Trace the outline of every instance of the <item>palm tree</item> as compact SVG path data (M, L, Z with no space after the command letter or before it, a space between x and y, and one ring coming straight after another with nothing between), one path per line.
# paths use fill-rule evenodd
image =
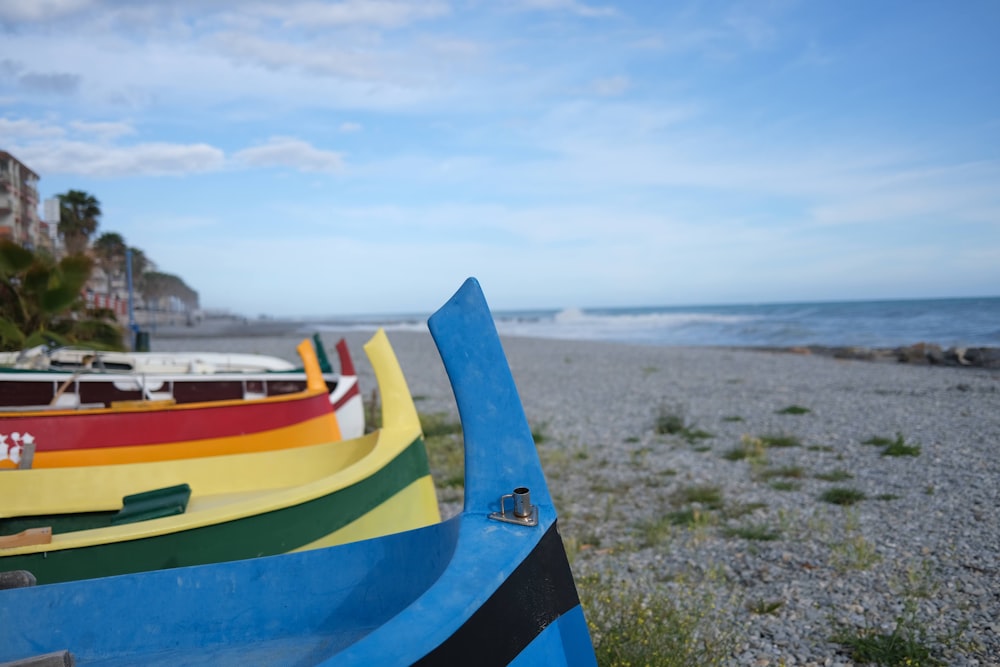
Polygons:
M113 280L122 275L125 269L126 245L122 236L114 232L108 232L101 235L93 244L93 251L97 265L106 276L107 284L107 294L111 296L113 287Z
M101 215L100 202L93 196L83 191L71 190L64 194L57 195L60 201L60 220L58 226L58 231L63 237L68 254L80 254L86 249L90 238L95 232L99 224L99 219Z

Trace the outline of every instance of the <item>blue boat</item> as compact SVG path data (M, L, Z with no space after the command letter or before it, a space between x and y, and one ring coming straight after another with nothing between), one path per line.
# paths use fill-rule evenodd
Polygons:
M465 492L463 512L448 520L425 528L329 548L231 562L71 582L0 590L0 663L46 658L54 664L235 666L260 665L445 665L596 666L592 643L557 526L557 518L532 437L493 319L477 281L471 277L428 323L451 382L461 418L465 443Z

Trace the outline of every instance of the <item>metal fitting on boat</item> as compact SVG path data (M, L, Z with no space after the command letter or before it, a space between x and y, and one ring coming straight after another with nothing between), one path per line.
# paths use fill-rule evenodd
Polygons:
M494 512L489 515L489 519L526 526L536 526L538 522L538 508L531 503L530 490L526 487L516 487L511 494L505 494L500 497L500 512ZM509 497L512 501L512 514L507 514L505 508L505 502Z

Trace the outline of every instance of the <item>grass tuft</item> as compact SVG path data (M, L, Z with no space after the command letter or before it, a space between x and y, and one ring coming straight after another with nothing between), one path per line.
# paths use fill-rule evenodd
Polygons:
M728 664L729 657L737 644L733 624L722 618L719 610L724 607L708 587L658 584L640 586L632 581L614 577L593 575L580 578L578 586L599 665L620 666L656 665L660 667L688 667L692 665L719 667Z
M846 506L853 505L865 499L866 495L861 491L856 489L845 487L833 487L823 492L820 496L820 500L828 503Z
M723 532L726 536L739 538L754 541L772 541L780 539L781 535L779 531L773 530L766 526L761 524L752 524L748 525L733 527L727 527Z
M759 438L765 447L783 448L794 447L800 447L802 444L800 439L796 436L792 435L774 434L764 435Z
M784 605L784 601L778 600L765 600L761 599L748 603L747 608L751 613L759 615L773 615Z
M896 439L884 448L881 454L883 456L910 456L915 457L920 455L922 448L918 445L912 445L906 444L901 434L899 434Z
M722 492L720 488L716 486L706 485L696 485L679 489L674 496L675 501L682 503L699 503L709 509L720 509L722 506Z
M659 435L676 435L684 438L687 442L692 444L699 440L710 438L714 435L698 428L688 423L679 409L662 406L657 415L654 426L655 433Z
M805 407L797 405L791 405L776 411L777 414L794 415L800 415L809 413L811 410Z
M747 460L753 463L762 464L765 460L766 456L765 452L766 448L763 442L760 438L755 438L745 434L741 438L740 444L725 452L722 456L727 460L734 461Z
M444 413L419 414L433 480L438 488L445 489L460 488L464 486L464 452L461 423Z
M832 482L844 481L855 477L851 473L841 469L837 469L829 472L817 473L814 478L825 481Z

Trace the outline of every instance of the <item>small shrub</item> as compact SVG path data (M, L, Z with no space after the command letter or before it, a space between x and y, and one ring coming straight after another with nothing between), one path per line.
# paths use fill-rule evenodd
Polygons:
M923 638L904 632L899 632L898 628L891 633L880 633L870 628L852 631L843 631L832 639L846 647L851 658L858 663L890 666L909 667L935 666L944 664L935 658L923 642Z
M918 445L909 445L905 443L901 434L899 434L896 439L884 448L882 452L882 456L919 456L922 448Z
M713 524L717 519L711 512L695 508L688 508L686 509L670 512L665 515L666 520L670 525L690 527L701 527Z
M780 600L772 600L770 601L761 599L748 603L747 608L751 613L759 615L771 615L777 612L784 604L784 602Z
M927 628L916 619L916 603L911 599L906 599L903 613L895 619L896 623L891 632L886 632L881 628L868 627L862 628L841 628L831 639L847 648L851 658L858 663L890 666L891 667L935 667L945 664L938 659L927 645Z
M687 487L679 490L675 495L675 500L684 503L699 503L710 509L719 509L722 505L722 493L720 488L716 486L704 485Z
M728 527L723 531L726 536L755 541L773 541L780 538L780 532L771 529L764 525L758 524L749 525L734 527Z
M727 519L736 519L751 514L756 510L766 508L768 504L761 502L746 502L727 505L722 512L723 517Z
M549 439L547 432L547 423L546 423L531 426L531 434L536 445L543 443Z
M856 489L845 487L834 487L823 492L820 496L820 500L833 504L848 506L855 504L866 498L866 495L861 491Z
M744 434L741 438L740 444L729 450L723 454L723 458L731 461L748 460L753 463L762 463L765 458L765 447L763 441L759 438L754 438L748 435Z
M711 433L697 428L693 425L688 423L679 410L665 407L661 407L655 421L654 431L659 435L677 435L682 437L691 444L698 440L714 437Z
M837 469L829 472L815 474L815 478L825 481L833 482L843 481L854 478L853 474L850 473L841 469Z
M793 435L782 435L773 434L760 436L760 439L765 447L785 448L790 447L798 447L802 444L799 438Z
M638 583L608 575L592 576L579 579L578 585L597 659L599 665L619 666L634 665L656 665L660 667L688 667L692 665L719 667L728 664L729 657L737 644L734 623L719 612L725 607L707 587Z
M766 469L759 473L761 479L767 480L775 478L787 478L800 479L805 476L805 470L800 466L785 466L783 467Z
M786 480L776 480L769 483L770 488L779 491L796 491L801 488L801 484L798 482Z
M672 526L676 525L668 515L662 515L649 520L637 522L634 526L638 535L639 544L639 548L645 548L654 547L666 542L670 535Z
M741 422L745 420L742 417L737 415L730 416L726 416L722 418L722 422Z
M796 405L791 405L776 411L777 414L794 415L800 415L810 413L810 409L802 406Z
M853 510L848 510L845 516L844 532L845 536L843 540L830 545L829 550L831 566L840 572L845 572L849 570L864 570L868 569L881 560L876 547L864 537L860 530L860 525L857 512Z
M683 415L664 407L660 411L656 418L655 425L655 432L659 435L670 435L679 434L687 428L687 425Z

